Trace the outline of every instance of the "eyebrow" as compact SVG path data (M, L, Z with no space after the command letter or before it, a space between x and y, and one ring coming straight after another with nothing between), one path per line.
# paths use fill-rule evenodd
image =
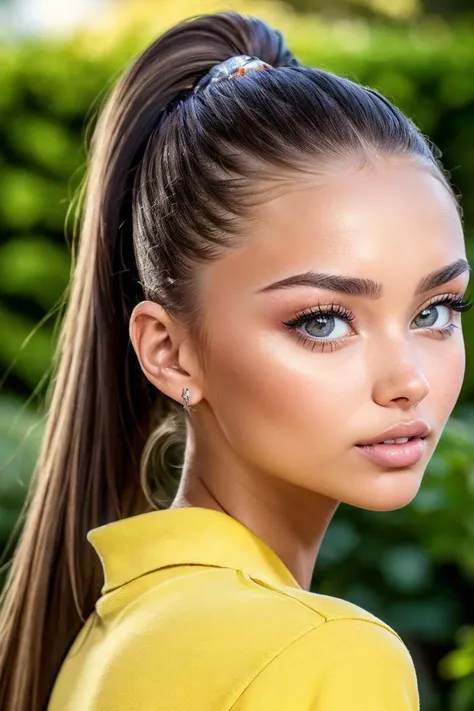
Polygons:
M273 283L258 290L258 293L295 287L315 287L334 291L353 296L362 296L373 300L380 299L384 293L384 286L380 283L373 280L311 271L296 274ZM438 287L452 280L467 271L472 272L470 264L465 259L461 258L451 264L430 273L420 280L415 291L416 296Z

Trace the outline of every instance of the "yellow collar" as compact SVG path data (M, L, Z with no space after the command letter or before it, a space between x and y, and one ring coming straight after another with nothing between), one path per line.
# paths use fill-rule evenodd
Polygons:
M271 584L301 587L282 561L270 547L244 525L224 512L200 507L191 507L152 511L123 519L92 529L87 533L87 538L99 556L104 571L104 584L100 593L104 594L142 575L165 567L192 564L239 569L254 577Z

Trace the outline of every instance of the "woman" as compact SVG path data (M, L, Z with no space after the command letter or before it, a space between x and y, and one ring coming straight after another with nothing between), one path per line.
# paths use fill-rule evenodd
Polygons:
M47 428L22 538L15 556L1 613L1 711L171 711L343 711L413 711L419 704L415 667L401 638L386 623L356 605L309 591L318 549L340 502L375 511L396 510L412 501L462 386L465 362L460 313L473 305L464 300L468 276L460 207L436 151L412 122L376 91L298 62L279 33L258 19L231 12L195 17L176 25L148 47L120 79L102 111L92 142L80 244L61 341ZM178 486L169 488L176 466L181 470Z

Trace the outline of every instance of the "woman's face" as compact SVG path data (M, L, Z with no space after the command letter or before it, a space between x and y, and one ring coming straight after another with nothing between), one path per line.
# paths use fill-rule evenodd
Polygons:
M430 305L431 301L465 294L469 276L467 271L428 291L416 293L424 277L466 257L461 223L451 198L440 182L406 159L380 159L370 168L295 183L259 207L245 247L207 265L201 275L202 306L205 317L207 367L203 395L225 448L252 469L345 503L373 510L391 510L405 505L416 495L425 469L459 394L466 364L460 314L447 305ZM421 459L414 465L398 468L385 467L365 457L355 445L377 435L390 426L422 418L431 429ZM352 295L308 282L282 288L272 287L275 282L311 272L375 281L381 293ZM303 315L311 317L293 329L287 324ZM333 307L338 313L318 317L317 309L325 313Z

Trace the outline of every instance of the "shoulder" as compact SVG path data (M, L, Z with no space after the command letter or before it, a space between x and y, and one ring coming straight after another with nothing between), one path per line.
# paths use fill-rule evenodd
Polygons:
M301 623L306 630L306 625L317 628L327 623L344 620L363 621L379 627L400 641L401 639L395 630L378 617L361 607L343 599L311 592L291 586L276 585L238 571L242 578L253 593L250 599L257 615L260 606L267 605L284 607L287 617L291 623L299 627Z
M251 660L233 711L264 711L277 708L281 711L318 711L323 709L361 711L418 711L419 705L417 678L411 655L399 635L385 622L361 607L342 599L313 593L289 586L277 586L238 571L242 611L251 623L247 631L242 619L235 641L240 645L242 660ZM235 627L227 622L227 627L235 636ZM221 630L227 629L224 621Z
M347 711L419 711L419 697L416 673L410 654L402 641L385 626L364 618L337 617L309 630L287 645L264 666L244 690L233 707L233 711L267 711L277 708L281 711Z
M281 711L316 711L320 709L363 711L419 711L419 702L417 678L411 655L398 634L386 623L363 608L341 599L309 592L291 587L273 587L264 582L252 579L257 585L287 599L292 620L304 618L309 626L301 629L294 639L289 639L261 669L233 707L233 711L264 711L277 708Z
M125 669L139 671L139 677L148 681L141 689L153 698L156 692L163 702L168 698L175 703L181 689L186 697L181 700L186 708L186 699L199 699L203 709L221 708L236 711L272 710L293 711L320 709L363 711L415 711L416 705L372 706L367 703L367 693L376 693L382 683L386 693L390 684L397 686L393 698L399 701L402 694L414 700L416 692L416 681L410 655L396 632L372 614L346 601L260 580L238 570L215 568L196 568L187 575L170 577L165 584L154 586L150 576L145 590L121 610L113 636L114 660L108 659L108 670L116 669L119 676L109 674L109 680L118 683ZM364 698L359 706L352 705L352 696L340 700L332 697L342 685L347 690L356 684L364 686ZM320 698L322 705L310 706L307 699Z

